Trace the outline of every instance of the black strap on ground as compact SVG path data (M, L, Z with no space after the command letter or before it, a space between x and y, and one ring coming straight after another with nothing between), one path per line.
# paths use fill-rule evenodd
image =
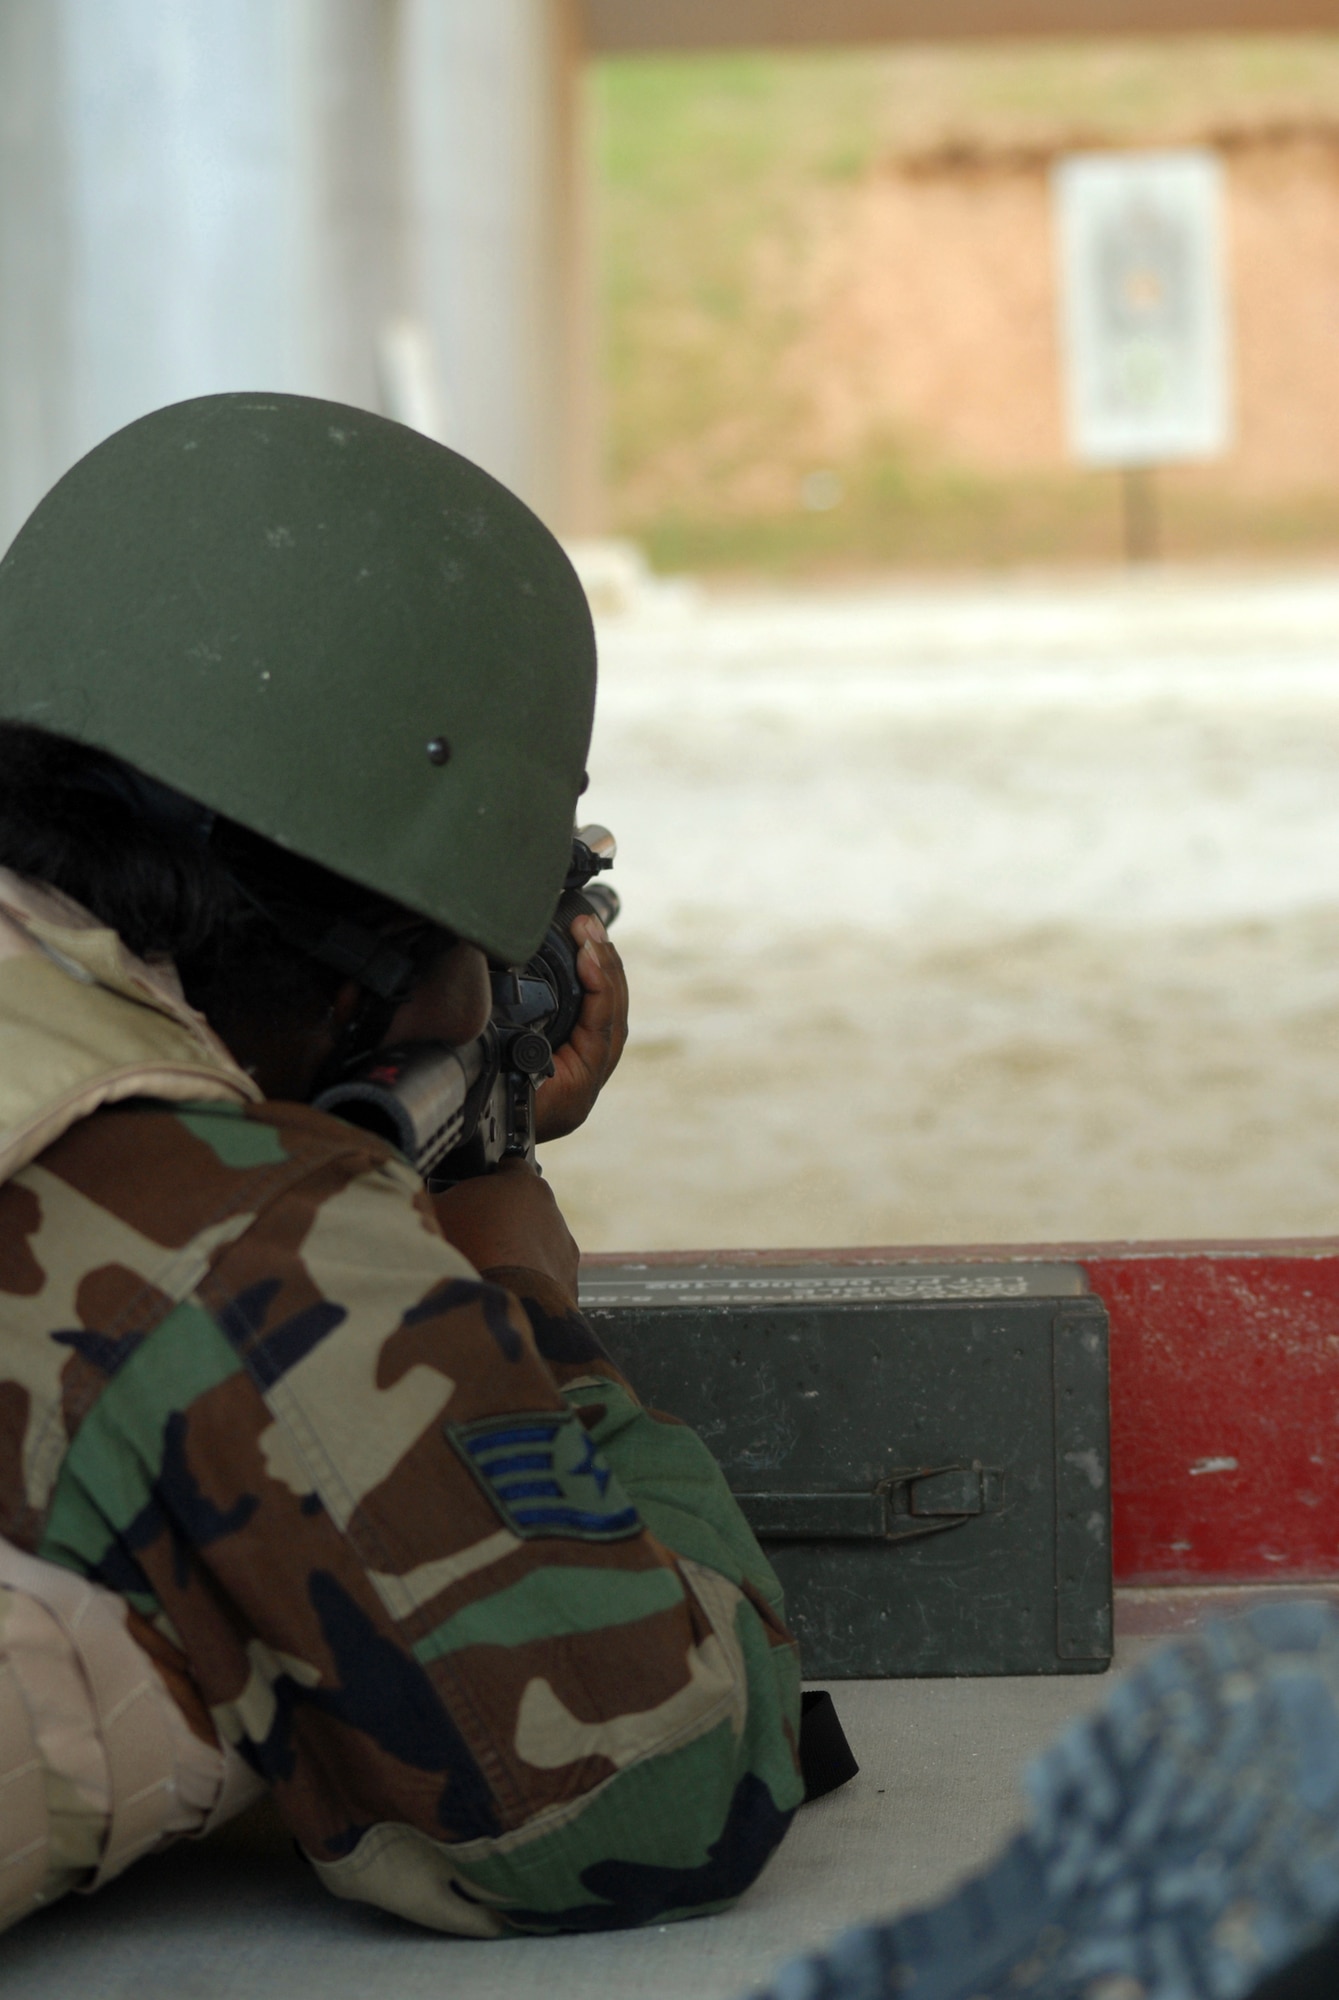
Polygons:
M807 1803L827 1795L853 1778L860 1769L843 1730L829 1692L824 1689L803 1691L799 1741L799 1756Z

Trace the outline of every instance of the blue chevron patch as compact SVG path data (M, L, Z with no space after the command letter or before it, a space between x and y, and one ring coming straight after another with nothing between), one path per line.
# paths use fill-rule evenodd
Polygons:
M445 1433L508 1526L520 1537L561 1536L589 1540L614 1540L637 1534L643 1526L639 1514L574 1412L531 1412L489 1418L467 1425L445 1425Z

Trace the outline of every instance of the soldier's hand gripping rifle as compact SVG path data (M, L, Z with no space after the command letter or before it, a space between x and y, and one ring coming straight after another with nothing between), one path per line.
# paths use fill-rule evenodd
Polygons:
M577 915L595 914L608 926L619 913L617 893L592 878L613 866L615 840L605 827L587 825L574 835L571 864L554 917L536 954L522 967L491 967L492 1011L487 1027L475 1041L457 1048L440 1042L417 1042L374 1051L315 1099L316 1106L394 1143L434 1188L490 1171L505 1157L533 1158L535 1139L535 1096L540 1081L553 1074L552 1052L569 1039L584 1000L570 927Z

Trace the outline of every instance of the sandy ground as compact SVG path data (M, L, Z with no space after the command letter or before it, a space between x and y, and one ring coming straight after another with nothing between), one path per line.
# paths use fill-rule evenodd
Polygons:
M586 1130L548 1150L545 1164L584 1247L592 1249L1309 1234L1335 1231L1339 1190L1339 575L1247 579L1172 574L1143 578L725 598L651 589L601 626L603 680L588 813L615 827L625 910L617 931L634 986L633 1032L624 1064Z

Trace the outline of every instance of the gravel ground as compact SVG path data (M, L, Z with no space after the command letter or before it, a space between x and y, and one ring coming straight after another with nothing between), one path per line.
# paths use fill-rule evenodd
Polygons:
M633 1032L623 1066L586 1130L548 1150L545 1164L585 1249L1315 1234L1335 1229L1339 1154L1339 576L1164 575L732 597L644 586L601 622L602 692L587 808L619 835L620 940L634 989Z

